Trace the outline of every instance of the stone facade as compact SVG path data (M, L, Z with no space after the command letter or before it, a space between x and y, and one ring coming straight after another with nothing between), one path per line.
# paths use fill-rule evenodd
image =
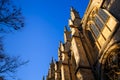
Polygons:
M52 60L49 71L48 70L47 80L120 80L120 23L119 25L120 19L120 0L90 0L90 1L87 8L85 13L82 19L80 17L78 13L75 9L71 8L70 16L71 16L68 23L69 23L70 31L65 27L64 30L64 43L60 42L59 44L58 53L58 61L54 61Z

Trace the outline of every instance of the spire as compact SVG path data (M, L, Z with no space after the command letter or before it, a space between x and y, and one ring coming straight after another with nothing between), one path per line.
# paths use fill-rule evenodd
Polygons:
M74 20L75 18L79 18L80 19L79 13L72 7L71 8L71 19Z
M59 43L59 48L62 48L63 46L63 44L61 40Z
M60 48L60 44L63 42L59 41L59 46Z
M58 53L58 60L62 60L62 55L61 51L65 50L64 49L64 46L62 42L60 40L59 44Z
M45 79L44 75L42 80L46 80Z
M71 8L71 12L74 11L72 12L77 12L72 6Z
M71 8L71 13L70 14L71 18L69 20L69 26L72 27L80 27L81 23L81 19L78 12L72 7Z
M52 57L51 63L54 63L54 58Z
M64 28L64 42L67 43L65 42L70 41L71 37L70 34L71 36L70 30L69 32L66 26Z
M59 42L58 55L61 51L61 48L63 45L62 41Z
M64 26L64 32L68 31L68 30L66 26Z

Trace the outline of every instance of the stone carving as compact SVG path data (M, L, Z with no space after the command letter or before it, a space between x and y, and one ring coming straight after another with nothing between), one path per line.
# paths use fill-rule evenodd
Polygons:
M105 80L120 80L120 49L117 49L119 50L112 51L108 57L107 57L104 68L104 74Z

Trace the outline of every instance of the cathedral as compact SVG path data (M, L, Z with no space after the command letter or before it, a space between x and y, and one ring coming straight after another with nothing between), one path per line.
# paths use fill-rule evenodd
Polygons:
M46 80L120 80L120 22L120 0L90 0L87 8L84 14L83 18L80 17L78 12L73 8L71 8L70 14L70 18L68 21L69 26L70 30L66 27L64 27L64 42L59 42L58 55L58 59L57 61L51 60L51 63L48 72L48 76L47 74Z

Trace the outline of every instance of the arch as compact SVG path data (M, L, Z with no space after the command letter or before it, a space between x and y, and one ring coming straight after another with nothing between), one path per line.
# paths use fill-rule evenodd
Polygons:
M117 76L120 76L120 41L119 43L115 43L111 45L103 55L103 56L100 63L100 73L101 75L100 74L101 79L99 80L119 80L120 78L120 77Z
M85 28L84 28L86 31L86 26L89 21L90 20L95 16L93 16L96 12L97 14L97 12L100 7L101 6L97 6L100 4L96 3L98 4L94 5L95 6L91 9L90 10L88 14L87 13L87 18L85 22L85 26L84 24ZM88 12L88 11L87 10L87 12Z
M95 22L92 21L92 20L97 12L99 8L98 6L94 6L89 13L87 18L86 21L85 25L84 30L83 30L85 34L83 35L88 36L86 34L88 29L89 30L90 30L89 25Z

